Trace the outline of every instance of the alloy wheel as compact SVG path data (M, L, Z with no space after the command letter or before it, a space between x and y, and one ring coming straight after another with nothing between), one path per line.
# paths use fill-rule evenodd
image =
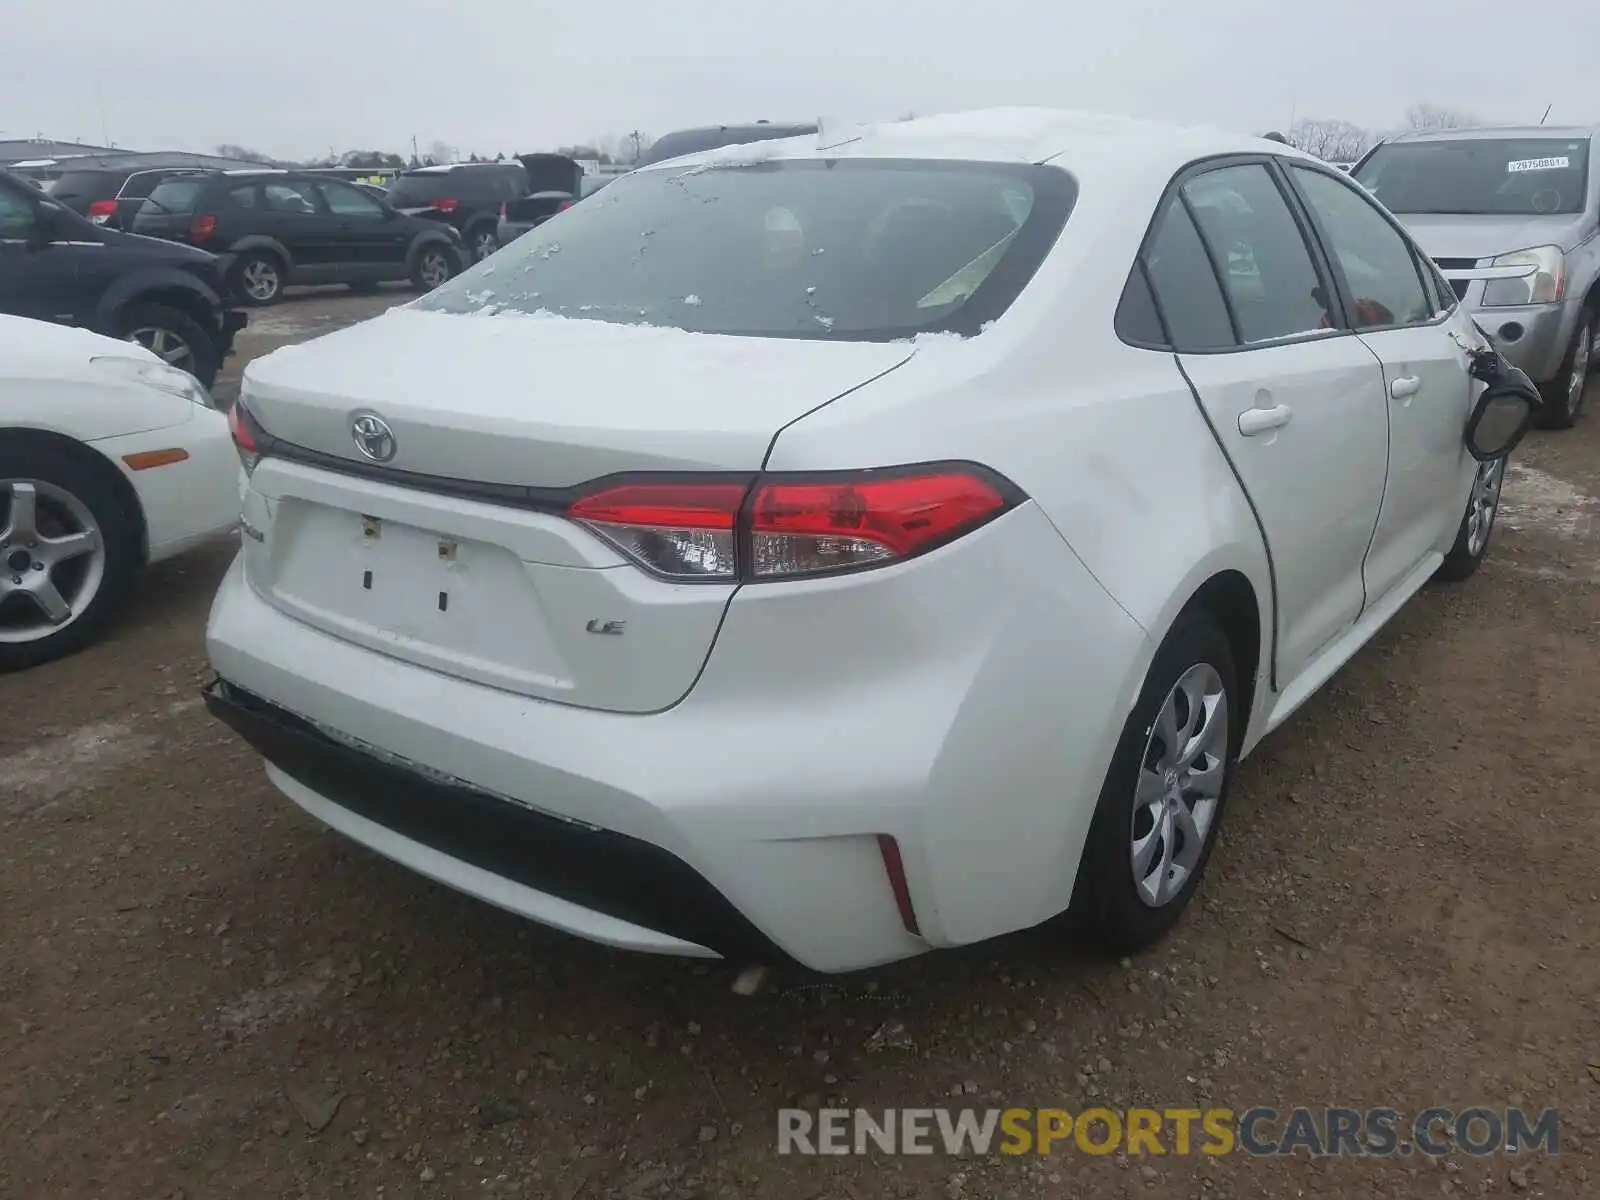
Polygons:
M1130 861L1139 898L1148 907L1162 907L1177 898L1194 875L1219 808L1226 771L1229 742L1228 695L1218 671L1201 662L1186 670L1164 699L1148 736L1136 789L1130 841Z
M474 243L475 258L479 261L494 253L499 247L497 236L491 232L485 231L478 234Z
M1468 504L1466 549L1474 559L1482 553L1486 545L1496 517L1504 479L1505 458L1500 458L1480 463L1475 477Z
M86 505L70 492L40 479L0 479L0 643L27 643L50 636L82 615L99 591L105 575L106 549L100 526Z
M255 259L245 264L241 272L241 283L247 295L252 299L259 302L271 301L278 294L281 284L279 273L275 265L262 259Z
M128 339L153 352L166 363L194 374L197 366L194 348L182 336L170 329L154 326L142 326L131 331Z
M429 252L422 260L419 270L419 275L423 283L430 289L445 283L449 277L449 264L440 252Z

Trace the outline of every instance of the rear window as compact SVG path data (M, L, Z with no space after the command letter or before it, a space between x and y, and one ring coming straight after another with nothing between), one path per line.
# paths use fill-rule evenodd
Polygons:
M1378 147L1352 175L1394 214L1536 215L1578 213L1584 211L1587 188L1590 142L1583 138L1474 138L1392 143Z
M190 179L175 179L165 181L156 186L140 208L140 213L189 213L194 211L198 197L205 185L205 181Z
M891 340L923 332L974 334L1008 308L1053 245L1077 195L1071 176L1051 167L941 161L847 160L771 160L750 164L642 171L620 177L582 204L528 233L492 257L416 302L418 309L458 313L512 311L725 334L816 339Z
M51 194L65 201L106 199L114 197L123 177L117 173L102 171L70 171L62 174L56 181Z
M766 125L719 127L680 131L664 135L654 143L641 159L641 165L648 165L687 155L729 146L817 133L816 125Z
M403 174L396 179L389 193L389 202L397 207L420 207L441 198L492 196L498 198L512 198L519 193L519 176L525 184L525 176L520 166L508 169L476 170Z

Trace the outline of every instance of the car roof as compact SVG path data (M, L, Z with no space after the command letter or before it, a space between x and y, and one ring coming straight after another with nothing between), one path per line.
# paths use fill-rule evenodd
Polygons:
M640 171L775 159L893 158L963 160L1025 164L1052 161L1069 170L1102 170L1125 166L1155 166L1170 162L1174 169L1197 158L1232 153L1265 153L1321 161L1292 147L1250 135L1209 127L1191 127L1099 113L1041 108L1009 107L956 112L901 121L839 125L824 122L816 134L744 144L691 154L642 167Z
M1440 130L1407 131L1386 139L1385 143L1499 139L1592 139L1600 133L1600 126L1582 126L1509 125L1505 126L1485 126Z
M480 170L487 169L520 170L524 169L520 162L511 160L495 162L438 164L408 169L400 173L404 175L445 174L463 170Z

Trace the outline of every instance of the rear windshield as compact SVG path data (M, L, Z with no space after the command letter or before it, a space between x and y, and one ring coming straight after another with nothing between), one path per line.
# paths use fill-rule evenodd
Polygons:
M123 177L119 174L105 171L64 172L56 182L52 194L65 201L106 199L114 196Z
M445 173L429 174L401 175L396 179L390 191L390 202L397 206L412 206L421 205L449 195L451 175Z
M423 172L399 175L390 189L389 202L397 207L420 207L442 198L468 196L473 197L492 196L509 199L519 193L518 176L523 174L520 166L508 169L470 170L443 172Z
M1590 141L1570 138L1477 138L1393 143L1378 147L1353 175L1393 213L1421 214L1543 215L1580 213L1585 209Z
M730 146L815 133L817 127L813 125L767 125L720 127L680 131L664 135L654 143L641 159L640 165L647 165L686 155Z
M725 334L816 339L891 340L926 331L974 334L1006 310L1051 248L1077 194L1071 177L1055 168L967 162L862 159L780 161L633 172L416 302L420 309L459 313L511 311Z
M189 213L194 211L197 199L205 185L205 181L192 179L173 179L161 183L152 191L139 210L140 214L157 213Z

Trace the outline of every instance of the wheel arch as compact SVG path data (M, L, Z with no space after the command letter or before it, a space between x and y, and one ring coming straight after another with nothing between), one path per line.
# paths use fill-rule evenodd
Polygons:
M236 257L251 253L269 253L278 258L287 274L295 268L295 260L285 245L277 239L264 234L248 234L237 239L230 245L228 253Z
M1194 592L1180 610L1180 615L1197 612L1203 613L1215 621L1228 641L1234 653L1236 677L1243 692L1240 703L1247 720L1236 723L1232 736L1234 753L1239 754L1243 748L1258 690L1263 653L1271 653L1263 634L1263 607L1250 580L1242 571L1228 567L1212 575Z
M147 563L149 558L149 531L143 504L133 484L112 460L93 446L61 433L32 427L0 427L0 446L17 445L55 451L83 463L98 474L116 493L133 516L138 529L140 563Z

